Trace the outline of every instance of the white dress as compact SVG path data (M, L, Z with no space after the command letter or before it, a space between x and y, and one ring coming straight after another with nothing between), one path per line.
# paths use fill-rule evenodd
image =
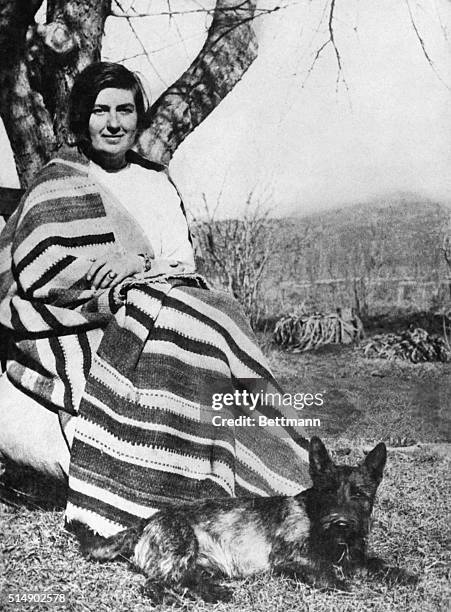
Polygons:
M89 174L113 195L127 211L138 223L152 246L153 256L157 259L170 259L175 260L185 265L185 272L193 272L195 267L192 247L189 238L187 222L181 206L180 198L174 186L169 180L164 172L144 168L136 164L130 164L117 172L108 172L98 165L91 161L89 165Z

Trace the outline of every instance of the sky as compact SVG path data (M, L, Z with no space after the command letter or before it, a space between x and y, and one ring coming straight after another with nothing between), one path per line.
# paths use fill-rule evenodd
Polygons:
M280 10L254 20L259 43L259 56L230 94L176 151L170 168L190 211L199 217L206 201L218 218L242 215L250 193L252 203L269 208L275 216L296 215L380 198L387 199L406 192L451 205L451 1L442 0L336 0L334 18L335 41L341 57L342 70L339 74L332 44L326 45L312 68L315 54L327 38L329 0L260 0L259 7L281 6ZM214 0L179 0L171 6L182 13L171 18L158 14L167 10L167 0L136 0L135 6L156 15L133 20L134 27L148 50L149 59L143 58L141 45L124 19L108 18L103 53L105 59L121 62L145 75L154 99L189 65L203 44L209 18L198 7L212 8ZM4 133L0 135L1 153L0 186L15 185L14 166ZM411 25L411 14L418 32Z

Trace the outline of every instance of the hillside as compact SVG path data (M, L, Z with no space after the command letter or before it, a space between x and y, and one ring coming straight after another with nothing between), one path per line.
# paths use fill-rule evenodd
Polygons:
M265 281L268 298L273 302L278 302L283 311L290 305L294 306L305 300L315 308L330 308L338 305L356 306L365 311L383 309L395 305L401 308L425 309L446 304L450 296L447 280L450 275L442 250L444 236L450 221L450 207L430 201L419 201L403 197L392 200L356 205L308 215L272 221L274 253Z

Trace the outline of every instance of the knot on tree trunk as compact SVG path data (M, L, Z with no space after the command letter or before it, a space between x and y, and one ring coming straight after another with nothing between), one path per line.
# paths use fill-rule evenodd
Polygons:
M56 21L49 24L43 25L39 25L37 28L37 33L43 38L45 45L51 49L57 54L61 56L65 56L75 49L76 45L76 42L74 37L64 22L60 21Z

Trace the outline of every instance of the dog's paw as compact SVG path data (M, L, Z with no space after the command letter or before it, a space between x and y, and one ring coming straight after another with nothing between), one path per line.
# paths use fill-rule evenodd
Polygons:
M168 584L159 582L152 580L147 580L142 589L143 594L151 600L155 605L165 605L180 604L189 590L178 585Z
M384 580L391 583L395 583L403 585L415 585L419 582L419 577L401 568L387 565L384 561L378 558L369 558L367 561L365 570L369 576L373 576Z
M327 591L331 591L335 590L349 592L350 590L350 583L345 575L343 575L334 571L321 571L317 569L298 568L297 571L293 571L289 574L291 578L304 583L316 589Z
M232 590L217 583L208 581L202 582L193 582L184 584L164 583L148 579L143 587L143 594L151 600L154 604L161 605L180 605L189 600L201 600L207 603L229 602L232 598Z
M190 590L202 600L207 603L213 603L228 602L232 599L233 591L228 587L213 581L207 581L197 583L197 584L190 586Z
M385 573L385 579L390 582L402 585L411 586L415 586L419 581L419 577L401 568L395 567L389 567Z

